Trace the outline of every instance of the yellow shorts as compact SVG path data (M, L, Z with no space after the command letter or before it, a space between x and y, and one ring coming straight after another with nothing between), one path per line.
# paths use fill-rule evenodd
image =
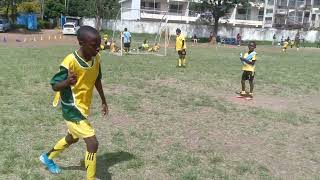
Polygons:
M84 138L91 137L95 135L95 131L91 125L87 120L82 120L78 122L76 122L66 121L66 122L68 129L68 133L72 135L74 139L79 138Z

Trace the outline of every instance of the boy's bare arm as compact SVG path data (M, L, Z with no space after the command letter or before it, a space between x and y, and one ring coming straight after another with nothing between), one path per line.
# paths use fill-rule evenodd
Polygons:
M99 79L97 79L95 83L95 86L100 96L102 103L102 112L104 116L108 114L108 107L105 97L104 92L102 86L101 80Z
M77 77L75 73L71 71L68 71L68 75L67 79L58 83L57 83L54 85L52 87L54 91L60 91L65 88L71 85L77 84L76 83L77 81Z

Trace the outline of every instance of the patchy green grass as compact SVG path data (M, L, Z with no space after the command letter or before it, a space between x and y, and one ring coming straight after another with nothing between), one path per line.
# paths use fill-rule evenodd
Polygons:
M110 113L107 119L101 118L99 105L101 101L95 92L90 120L95 128L100 143L97 164L97 179L181 179L185 180L202 179L315 179L320 176L319 132L318 127L320 114L318 109L320 100L319 90L320 84L318 49L302 49L298 52L290 48L287 54L282 54L279 48L272 48L268 46L257 46L258 55L255 94L253 102L235 98L234 92L240 89L241 66L238 57L240 52L246 51L246 47L223 47L218 49L201 46L188 49L188 67L184 69L176 69L176 53L170 48L167 57L131 55L121 57L102 52L102 68L104 89L109 103ZM1 114L0 141L0 179L84 179L85 175L83 164L85 145L82 141L68 148L56 161L63 169L62 175L52 175L43 168L38 159L40 154L49 150L67 132L60 110L50 107L54 95L48 82L58 68L63 57L78 47L70 46L39 48L7 47L1 44L0 89Z

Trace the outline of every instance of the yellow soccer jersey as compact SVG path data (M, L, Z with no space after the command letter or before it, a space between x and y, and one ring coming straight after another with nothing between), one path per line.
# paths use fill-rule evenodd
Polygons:
M114 42L112 42L110 46L110 51L112 52L116 52L116 46Z
M283 47L283 48L287 48L289 44L289 42L285 41Z
M150 46L146 43L144 44L142 44L142 48L143 50L147 50L149 47Z
M155 44L154 49L156 52L160 50L160 45L156 45Z
M179 51L183 49L186 49L186 43L184 35L180 34L180 35L176 37L176 51ZM184 41L184 45L182 46L183 41Z
M108 41L108 34L104 34L103 39L105 42Z
M242 69L244 71L249 71L254 72L255 70L255 66L250 64L244 63ZM253 55L252 59L250 60L255 61L256 61L256 55L257 54ZM247 53L245 53L243 57L245 58L250 54Z
M59 82L66 80L68 75L68 72L71 71L75 73L77 77L77 83L60 91L61 99L61 103L63 115L64 119L71 121L77 121L82 120L87 118L90 112L90 108L91 104L93 90L95 83L97 79L101 79L100 56L99 54L90 61L87 62L78 55L76 51L73 53L68 55L63 61L60 66L60 71L52 78L50 83L52 86Z

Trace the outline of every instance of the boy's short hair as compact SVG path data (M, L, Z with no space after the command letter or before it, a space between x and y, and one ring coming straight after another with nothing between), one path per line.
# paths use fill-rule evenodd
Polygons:
M254 41L250 41L249 43L249 47L252 43L254 48L255 46L256 48L256 42Z
M181 31L178 27L176 30L177 33L181 33Z
M99 35L99 32L94 28L90 26L81 26L79 30L77 32L77 38L79 41L84 39L83 38L89 34L95 35Z
M127 31L127 28L124 28L124 31Z

